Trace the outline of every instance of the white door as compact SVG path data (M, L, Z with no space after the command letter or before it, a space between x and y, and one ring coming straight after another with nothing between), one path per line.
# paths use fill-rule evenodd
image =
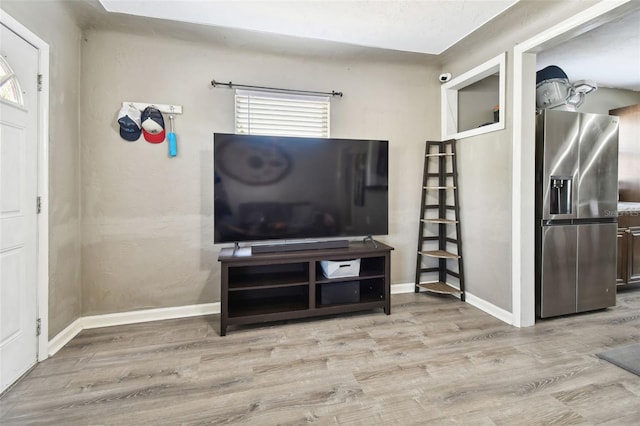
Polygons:
M37 360L37 341L36 328L37 306L37 208L37 94L38 50L6 27L0 24L0 228L0 393L34 365Z

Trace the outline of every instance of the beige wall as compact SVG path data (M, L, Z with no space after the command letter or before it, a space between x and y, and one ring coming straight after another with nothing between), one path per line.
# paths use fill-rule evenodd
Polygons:
M508 144L494 132L462 140L458 145L459 192L461 213L461 230L463 246L466 291L503 309L511 312L511 281L510 277L511 265L511 150Z
M81 119L82 125L82 283L82 314L88 315L219 301L219 269L217 258L220 247L213 245L213 227L212 136L214 132L234 132L233 91L225 88L212 88L209 83L213 79L250 84L318 90L339 90L345 93L344 98L333 100L331 106L331 132L333 137L390 139L390 234L382 239L396 248L392 258L392 283L413 282L424 141L439 136L438 84L435 67L427 65L278 55L164 38L104 31L88 31L83 42ZM116 116L122 101L133 101L181 104L185 112L175 120L179 154L177 158L167 158L167 144L153 145L141 140L131 143L119 138Z
M489 76L481 80L468 86L463 88L458 91L458 115L457 126L458 132L474 129L483 125L494 122L494 107L499 105L499 78L496 76Z
M19 1L3 0L0 7L50 45L50 49L49 162L49 213L49 338L54 336L80 316L81 285L80 278L81 253L80 248L80 226L79 207L80 203L79 140L79 93L80 47L81 31L67 12L65 6L57 1Z
M640 92L628 90L613 89L604 87L600 87L596 91L585 96L585 101L577 111L581 112L603 114L609 114L610 110L624 107L640 103Z

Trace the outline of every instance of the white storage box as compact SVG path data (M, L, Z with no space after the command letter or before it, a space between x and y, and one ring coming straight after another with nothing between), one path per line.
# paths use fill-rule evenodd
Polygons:
M323 275L327 278L354 277L359 276L360 270L360 259L351 259L349 260L327 261L321 261L321 267L323 271Z

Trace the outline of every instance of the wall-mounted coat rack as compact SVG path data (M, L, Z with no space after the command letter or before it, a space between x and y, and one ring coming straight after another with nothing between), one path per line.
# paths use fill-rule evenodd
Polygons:
M152 106L159 110L160 112L168 114L182 114L182 105L172 105L151 103L137 102L123 102L121 106L125 106L129 105L133 106L140 111L143 111L147 106Z

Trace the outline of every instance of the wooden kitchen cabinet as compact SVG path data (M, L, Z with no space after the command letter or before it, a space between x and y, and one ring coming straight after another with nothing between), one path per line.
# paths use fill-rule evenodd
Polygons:
M618 167L618 182L619 192L618 215L618 234L617 285L623 285L640 283L640 173L637 172L640 168L640 104L609 110L610 115L618 116L620 120L618 140L619 144Z
M640 283L640 226L635 227L623 228L618 229L618 238L617 277L616 279L617 285L635 284Z
M640 283L640 227L632 227L627 230L627 247L628 251L627 260L628 263L627 268L628 272L627 283L630 284Z
M627 270L627 258L628 254L627 249L628 237L627 239L628 234L625 229L618 229L617 238L617 266L616 285L622 285L627 284L628 271Z

